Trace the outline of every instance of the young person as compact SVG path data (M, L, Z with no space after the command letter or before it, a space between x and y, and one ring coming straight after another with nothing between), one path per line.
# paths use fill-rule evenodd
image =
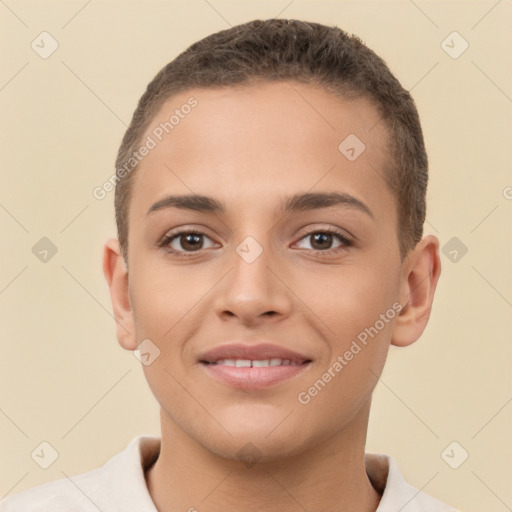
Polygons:
M191 46L157 74L141 98L120 148L115 166L117 238L105 244L103 267L110 290L120 346L138 352L150 387L160 405L161 437L139 436L101 468L73 477L44 484L3 500L2 512L58 511L257 511L446 512L455 510L407 484L392 457L364 452L372 393L383 368L390 344L405 347L418 339L427 324L440 271L438 239L423 235L428 165L420 123L414 102L382 60L359 40L337 28L295 20L254 20L209 36Z

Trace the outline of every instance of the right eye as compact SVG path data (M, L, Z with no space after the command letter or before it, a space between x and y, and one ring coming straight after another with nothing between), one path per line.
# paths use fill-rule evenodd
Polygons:
M175 233L166 234L158 246L168 249L170 252L184 255L187 253L197 252L204 248L203 237L205 237L209 240L211 240L205 233L195 230L185 230Z

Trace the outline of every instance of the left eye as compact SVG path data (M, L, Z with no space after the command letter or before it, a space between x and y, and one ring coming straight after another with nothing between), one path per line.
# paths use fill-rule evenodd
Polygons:
M311 247L305 247L306 249L310 249L322 251L329 251L341 246L350 246L351 244L350 240L340 233L333 231L325 230L327 231L316 231L308 234L300 240L312 239ZM336 239L340 242L338 246L333 248L328 246L332 245L334 239Z

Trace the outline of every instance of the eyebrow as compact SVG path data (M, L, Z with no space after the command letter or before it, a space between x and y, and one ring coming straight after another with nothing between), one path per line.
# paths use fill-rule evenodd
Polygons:
M286 198L282 201L280 210L282 214L298 211L305 211L336 206L348 206L365 213L372 218L375 218L369 207L364 203L350 194L332 192L334 193L299 193ZM213 198L207 196L194 194L186 195L171 195L166 197L152 205L148 210L147 215L160 210L168 208L176 208L215 214L220 214L225 213L226 209L223 203Z

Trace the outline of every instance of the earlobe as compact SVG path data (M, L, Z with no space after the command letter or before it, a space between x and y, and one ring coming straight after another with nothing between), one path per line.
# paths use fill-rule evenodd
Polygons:
M129 294L129 289L128 270L121 253L119 242L117 239L110 239L104 244L103 261L103 272L109 286L111 299L116 325L116 332L118 341L122 347L128 350L135 350L137 346L135 332L134 316Z
M391 340L391 344L398 346L406 346L415 342L422 334L429 320L435 291L440 274L439 240L434 236L428 235L421 240L404 261L400 296L400 300L403 307L395 322Z

